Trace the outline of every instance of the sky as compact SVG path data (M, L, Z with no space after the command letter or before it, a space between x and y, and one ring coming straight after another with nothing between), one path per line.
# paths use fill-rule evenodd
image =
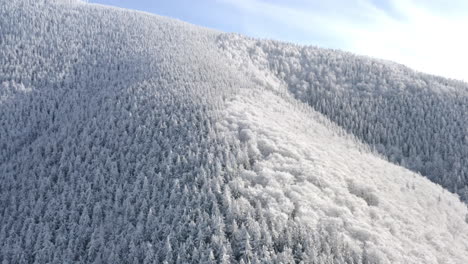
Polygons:
M89 0L89 2L134 9L179 19L194 24L229 32L235 32L254 37L280 40L297 43L344 50L363 55L390 60L404 64L416 70L455 79L468 81L468 18L468 0Z

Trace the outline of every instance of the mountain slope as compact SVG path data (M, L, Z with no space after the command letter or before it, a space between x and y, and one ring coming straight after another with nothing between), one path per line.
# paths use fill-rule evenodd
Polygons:
M467 229L463 217L467 209L452 195L420 176L375 157L351 139L343 137L332 131L337 129L315 113L301 111L306 106L287 103L283 98L265 91L257 92L246 91L247 95L242 95L228 105L229 117L226 122L231 131L238 133L241 140L247 142L255 161L251 169L240 174L237 180L243 195L252 201L268 201L268 213L277 219L287 219L291 218L304 225L318 226L323 225L340 234L342 239L351 245L367 250L368 263L432 263L463 262L465 257L457 258L466 254L466 239L464 235L458 236ZM448 247L443 241L453 241ZM254 99L261 96L261 102ZM433 245L428 250L426 245ZM441 224L446 226L440 230ZM435 253L433 246L438 249Z
M395 63L375 60L350 54L345 52L298 46L271 41L260 41L232 35L224 35L220 40L220 46L232 56L239 58L243 61L242 65L247 65L258 74L278 77L285 87L300 100L307 103L367 144L390 161L422 174L431 180L460 195L463 200L468 200L468 113L468 87L466 83L418 73Z
M468 225L465 220L467 208L457 197L419 175L385 161L369 151L367 147L306 104L297 100L280 77L244 54L245 40L235 41L228 35L153 15L72 1L0 1L0 148L0 260L5 263L299 263L465 263L468 259ZM227 38L230 44L229 50L222 46Z

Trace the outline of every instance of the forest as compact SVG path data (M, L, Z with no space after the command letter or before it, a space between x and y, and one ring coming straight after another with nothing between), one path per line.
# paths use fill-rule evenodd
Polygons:
M0 263L392 263L465 263L468 258L468 210L458 197L416 174L386 161L398 164L422 175L467 199L468 137L466 84L413 72L405 67L341 52L269 41L259 41L197 27L183 22L138 12L89 4L76 0L0 0Z

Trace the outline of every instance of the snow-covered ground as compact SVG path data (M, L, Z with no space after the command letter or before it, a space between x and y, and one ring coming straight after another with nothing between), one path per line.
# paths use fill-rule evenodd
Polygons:
M301 46L269 40L257 40L233 34L227 34L218 38L219 45L238 66L245 69L255 79L273 87L283 84L283 92L288 92L326 116L345 130L367 144L391 162L419 173L453 192L458 193L463 200L468 200L468 121L468 85L462 82L419 73L399 64L374 59L336 50L329 50L308 46Z
M448 94L463 100L465 84L436 77L421 75L396 64L347 55L340 52L253 40L198 27L183 22L144 13L90 4L80 1L50 0L42 1L0 0L0 262L5 263L456 263L468 264L468 210L458 197L422 176L388 161L391 157L370 144L334 118L349 110L353 119L369 112L337 107L328 113L309 100L315 94L329 104L327 94L343 94L357 87L360 95L403 89L415 94L429 89L431 101L439 94ZM461 108L436 105L450 113L443 122L454 142L468 132L460 129ZM466 149L450 145L455 153L448 162L446 152L435 161L445 164L458 164L457 173L466 171L462 162ZM416 159L427 146L421 142L406 159ZM312 68L327 76L326 81L309 75ZM379 74L389 80L376 86L374 80ZM415 77L420 86L408 85ZM355 74L360 78L359 85L354 86ZM437 143L431 151L444 148ZM344 57L341 62L326 59ZM401 79L402 86L395 85L395 79Z
M244 89L235 99L228 103L226 120L222 123L230 133L238 135L239 139L247 144L251 158L255 160L253 167L240 173L239 182L242 194L250 201L261 200L265 205L265 214L279 221L285 221L292 216L302 224L315 226L322 224L334 229L351 245L370 254L370 263L464 263L467 257L468 247L468 226L464 219L467 212L466 206L455 196L421 176L401 167L392 164L370 153L360 144L349 137L338 135L339 129L302 104L284 98L267 90Z

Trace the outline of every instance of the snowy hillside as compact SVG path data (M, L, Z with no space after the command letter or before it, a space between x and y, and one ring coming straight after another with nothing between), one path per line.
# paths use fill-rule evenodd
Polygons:
M244 38L234 35L223 35L219 45L233 57L241 59L243 68L247 67L262 75L270 75L279 78L285 87L300 100L307 103L386 157L390 161L422 174L435 182L460 195L464 200L468 200L468 113L468 84L461 82L418 73L403 66L390 62L383 62L338 51L299 46L271 41L261 41Z
M416 73L399 65L367 59L339 52L250 39L201 28L178 21L148 14L73 1L49 0L44 1L0 0L0 262L5 263L461 263L468 263L468 210L458 197L420 175L392 163L399 163L457 191L466 185L467 167L466 84ZM401 136L415 137L420 141L413 142ZM441 171L432 175L432 164ZM385 85L374 85L380 79ZM419 86L408 85L417 81Z

